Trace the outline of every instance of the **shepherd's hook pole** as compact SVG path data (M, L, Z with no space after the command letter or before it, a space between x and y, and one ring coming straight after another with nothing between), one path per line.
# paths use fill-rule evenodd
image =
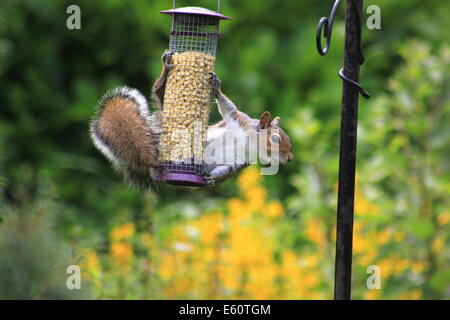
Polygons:
M343 91L341 113L340 149L337 218L334 299L339 300L347 300L351 298L352 247L353 235L354 200L357 132L358 112L358 98L361 93L366 99L370 96L359 84L359 69L364 60L361 50L361 37L363 0L347 0L346 11L346 20L344 66L339 72L339 76L343 79ZM332 25L340 0L336 0L332 13L329 19L325 17L320 20L317 32L317 46L320 54L325 55L328 51L330 46ZM321 49L321 38L322 32L327 41L325 49Z
M353 234L354 201L356 154L359 90L351 83L344 81L342 102L341 117L340 151L339 172L338 199L336 243L335 280L334 298L337 300L347 300L351 298L352 249ZM360 64L362 64L360 52L361 34L362 0L347 0L346 15L346 26L344 64L343 74L357 82L359 81L359 74Z

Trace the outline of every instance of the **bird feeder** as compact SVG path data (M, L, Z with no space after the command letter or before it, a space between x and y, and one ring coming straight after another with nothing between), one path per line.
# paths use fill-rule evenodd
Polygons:
M203 178L204 170L203 155L205 150L212 91L211 82L211 74L214 70L217 45L219 35L219 20L230 20L230 18L220 14L220 0L218 1L218 12L199 7L190 7L176 8L175 0L173 9L160 12L172 16L172 25L170 36L169 50L173 53L170 62L173 66L168 75L165 90L161 121L160 154L160 162L164 173L161 180L169 184L192 186L201 186L207 184Z

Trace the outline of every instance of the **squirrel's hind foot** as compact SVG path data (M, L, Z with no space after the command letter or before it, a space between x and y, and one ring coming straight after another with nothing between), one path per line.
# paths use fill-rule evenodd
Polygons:
M201 175L205 182L204 188L213 187L215 184L215 180L213 176L208 172L205 169Z

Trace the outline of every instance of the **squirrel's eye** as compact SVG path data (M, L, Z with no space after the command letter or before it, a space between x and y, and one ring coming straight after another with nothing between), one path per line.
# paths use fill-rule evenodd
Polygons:
M278 134L275 134L271 135L270 139L272 143L279 144L281 140L281 138Z

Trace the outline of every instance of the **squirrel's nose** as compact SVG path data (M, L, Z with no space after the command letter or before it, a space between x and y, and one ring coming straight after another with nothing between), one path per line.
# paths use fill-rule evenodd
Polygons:
M293 153L289 153L288 157L288 161L292 161L293 159Z

